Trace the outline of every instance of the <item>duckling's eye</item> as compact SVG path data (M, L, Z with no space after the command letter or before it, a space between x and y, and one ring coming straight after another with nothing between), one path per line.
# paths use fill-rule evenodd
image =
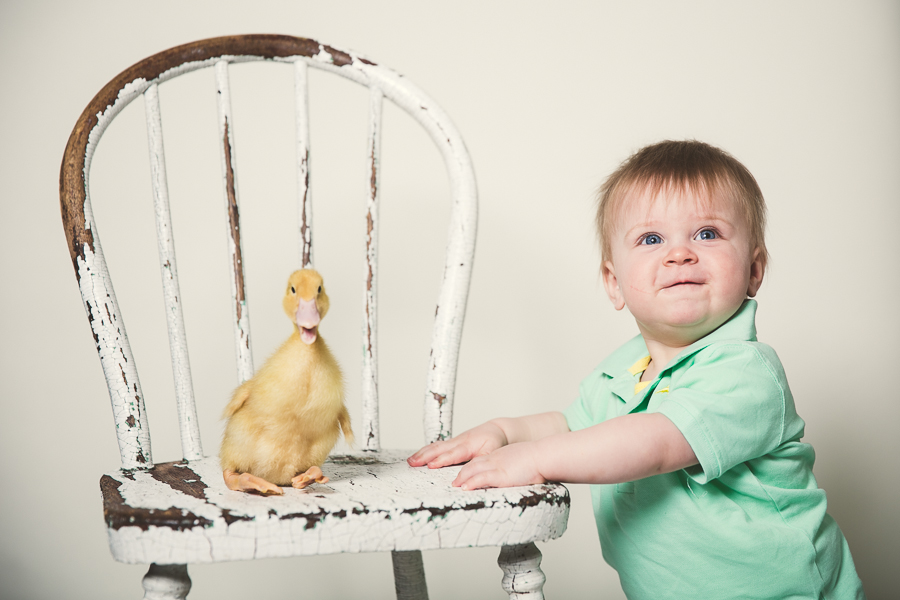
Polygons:
M318 288L318 292L317 293L321 294L322 290L321 284Z
M292 287L290 289L292 294L296 293L295 290L294 286L290 286Z
M696 239L699 240L711 240L716 239L719 237L716 231L712 229L703 229L697 234Z
M640 240L640 244L645 245L652 245L661 244L663 240L658 234L650 233L643 236Z

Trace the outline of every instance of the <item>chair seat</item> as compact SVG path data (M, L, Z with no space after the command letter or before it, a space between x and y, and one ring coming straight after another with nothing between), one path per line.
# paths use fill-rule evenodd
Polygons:
M147 470L122 470L104 475L100 481L112 555L125 563L185 564L346 552L401 551L480 546L514 545L557 538L565 532L570 500L567 489L561 484L543 484L513 488L463 491L450 485L461 467L452 467L435 470L409 467L405 459L413 452L397 450L330 456L322 469L331 480L326 484L315 484L303 492L286 486L284 496L261 496L226 489L217 457L158 464Z

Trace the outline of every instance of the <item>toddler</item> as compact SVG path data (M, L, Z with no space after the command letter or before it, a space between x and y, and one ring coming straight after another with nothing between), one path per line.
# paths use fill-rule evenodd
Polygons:
M814 449L800 440L804 433L781 363L772 348L756 340L754 297L762 283L767 261L764 200L755 179L739 161L717 148L695 141L663 142L641 149L621 165L600 188L597 222L602 248L602 281L615 309L629 308L641 333L612 353L581 384L579 398L564 411L492 420L451 439L426 446L407 459L410 465L434 468L465 463L453 485L466 489L515 486L553 481L590 484L604 560L616 569L628 598L864 599L864 595L846 540L826 509L826 498L813 477Z

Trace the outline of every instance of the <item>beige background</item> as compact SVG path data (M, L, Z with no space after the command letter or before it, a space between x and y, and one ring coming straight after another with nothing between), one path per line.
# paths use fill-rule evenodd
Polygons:
M267 31L308 37L356 50L412 79L442 105L460 129L474 160L481 198L478 250L458 378L457 432L491 417L564 408L575 396L580 378L636 330L628 315L613 311L601 289L592 223L592 191L618 162L644 144L666 138L698 138L730 150L756 175L769 202L772 265L760 294L759 333L781 355L818 458L815 472L847 537L870 598L895 598L900 558L898 495L898 230L900 219L900 4L885 2L548 2L181 2L4 2L0 8L0 171L3 183L4 260L0 446L4 477L0 516L0 598L140 598L143 567L116 564L108 555L97 481L119 463L106 389L69 261L58 210L57 173L68 134L92 95L124 68L161 49L208 36ZM395 448L420 444L420 403L444 239L447 191L439 157L424 134L393 108L385 113L381 319L384 442ZM160 88L190 349L205 451L215 453L222 428L217 417L235 383L212 75L208 70ZM180 458L153 229L142 102L137 101L109 129L96 157L92 181L98 224L141 373L157 462ZM283 280L296 265L290 68L266 65L258 75L246 66L233 68L235 131L256 359L259 363L290 330L279 309ZM313 167L318 263L335 304L321 330L346 368L352 417L358 420L365 91L316 71L312 76ZM192 567L193 599L250 596L309 598L391 597L390 557L386 554L291 559ZM549 598L623 598L615 574L602 562L585 487L572 485L573 508L566 536L542 546ZM425 553L432 598L501 598L495 548Z

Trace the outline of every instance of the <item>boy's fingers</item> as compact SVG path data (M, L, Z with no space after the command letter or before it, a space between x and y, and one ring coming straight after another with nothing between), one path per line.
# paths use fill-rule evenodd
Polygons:
M460 464L466 462L471 458L471 452L465 446L457 445L438 455L427 463L429 468L438 468L446 466Z
M469 490L482 489L502 486L500 480L500 472L496 470L486 470L478 473L472 476L465 481L461 483L460 487L464 490Z
M476 457L462 468L453 482L452 485L456 487L460 487L464 485L474 477L485 471L492 470L493 466L486 460L480 457Z
M422 448L406 460L412 466L423 466L440 454L444 445L446 445L447 441L442 441L436 442Z

